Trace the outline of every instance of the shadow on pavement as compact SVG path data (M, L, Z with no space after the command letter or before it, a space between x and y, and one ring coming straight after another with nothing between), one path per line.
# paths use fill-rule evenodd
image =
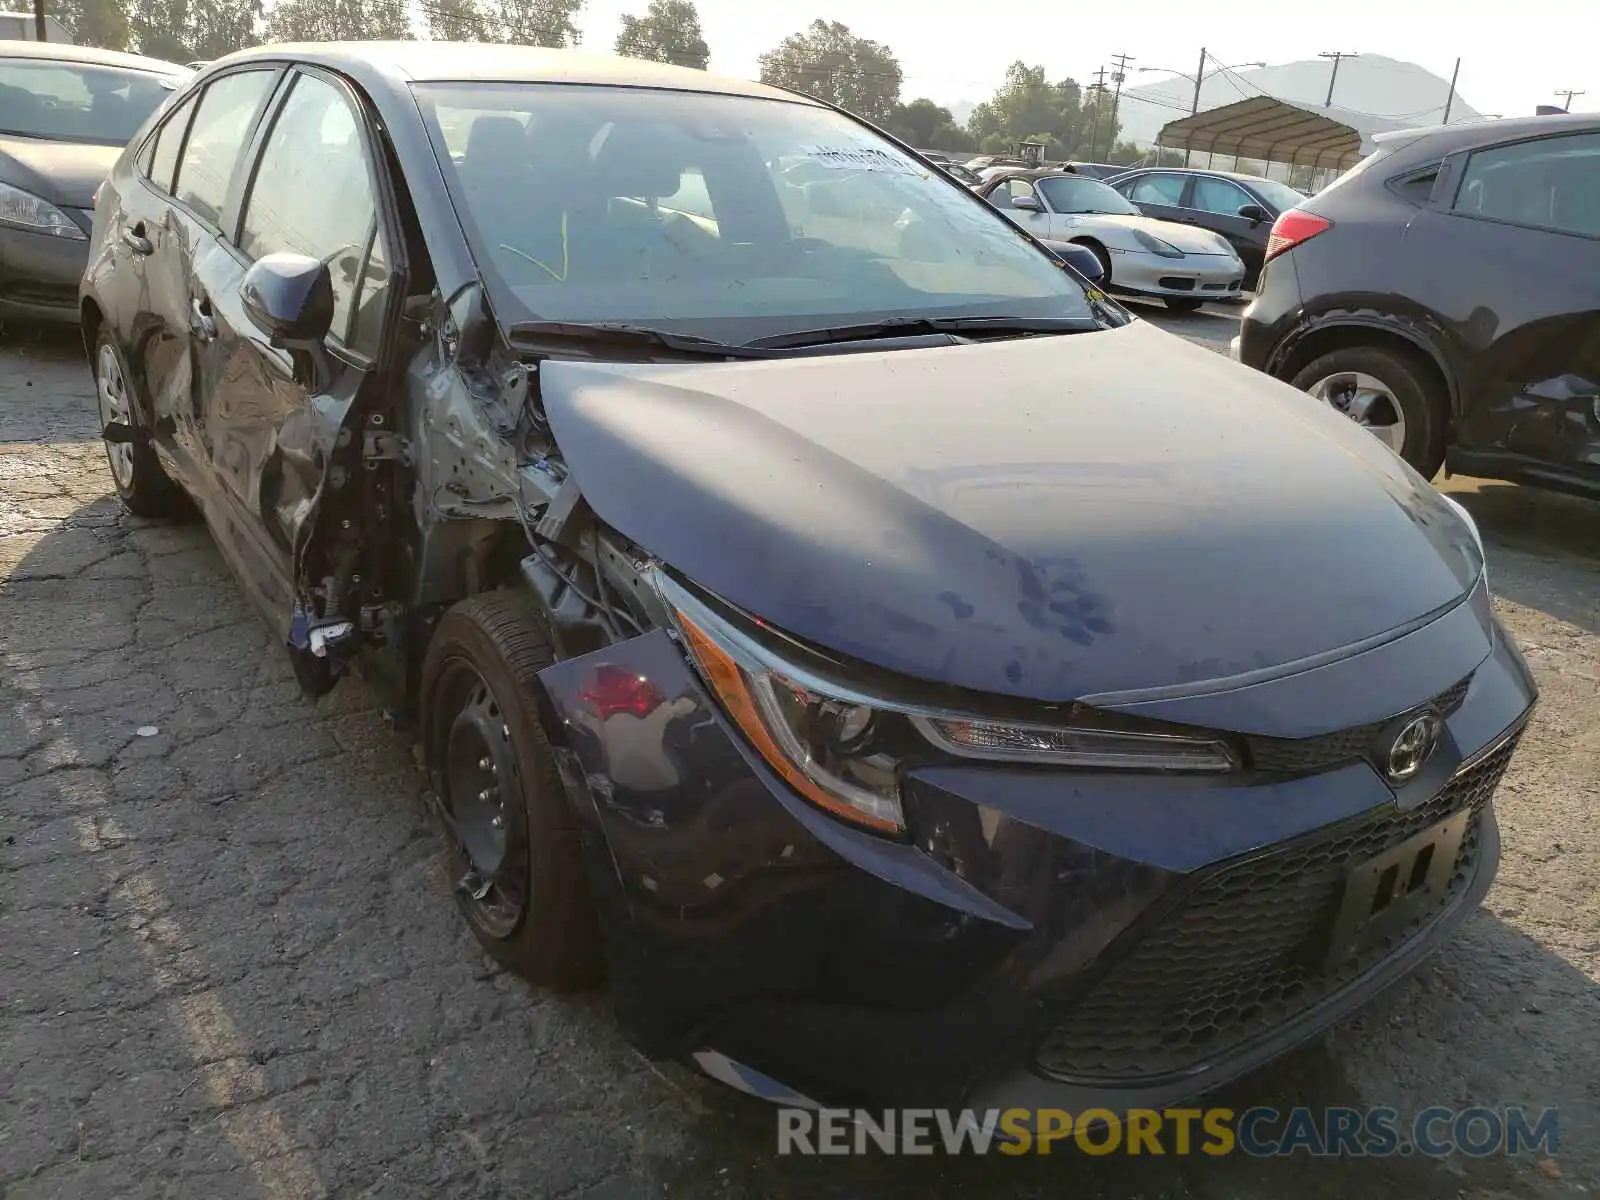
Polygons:
M247 608L201 526L156 525L113 516L97 501L71 530L44 535L0 590L0 975L0 1187L8 1196L160 1193L183 1181L199 1195L299 1197L370 1188L373 1195L759 1198L1128 1195L1273 1200L1356 1196L1416 1200L1554 1193L1527 1160L1099 1158L1059 1151L1048 1158L779 1159L772 1111L675 1068L646 1065L622 1041L599 998L560 1001L486 967L455 912L408 743L383 727L360 685L350 681L314 708L300 699L285 658ZM1600 1006L1592 981L1489 914L1479 914L1428 969L1321 1043L1229 1089L1213 1102L1231 1107L1386 1103L1408 1115L1430 1104L1544 1105L1594 1086ZM1530 993L1564 1005L1566 1038L1519 1015Z

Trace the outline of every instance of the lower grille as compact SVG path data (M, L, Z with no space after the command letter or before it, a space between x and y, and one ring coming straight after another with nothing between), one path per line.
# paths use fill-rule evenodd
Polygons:
M1184 277L1169 277L1159 277L1158 285L1164 289L1171 290L1191 291L1195 289L1196 282L1194 278Z
M1431 800L1407 812L1392 808L1319 836L1223 869L1201 882L1159 926L1118 962L1045 1038L1036 1052L1036 1064L1045 1074L1074 1080L1136 1082L1192 1070L1247 1043L1300 1014L1383 960L1438 917L1472 877L1480 849L1480 814L1505 771L1516 745L1514 739L1458 775ZM1322 953L1340 905L1347 870L1464 810L1475 814L1459 847L1446 898L1386 940L1325 969Z

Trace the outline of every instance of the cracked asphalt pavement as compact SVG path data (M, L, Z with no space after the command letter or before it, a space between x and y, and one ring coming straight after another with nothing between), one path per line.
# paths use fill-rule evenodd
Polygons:
M142 522L119 509L97 439L90 373L71 338L17 339L0 344L0 1196L31 1197L586 1196L791 1197L882 1196L1407 1197L1579 1196L1600 1190L1600 621L1600 506L1510 486L1457 479L1447 484L1484 525L1499 608L1539 675L1544 701L1499 796L1506 858L1487 904L1428 966L1320 1043L1229 1089L1218 1103L1387 1105L1409 1114L1431 1105L1558 1106L1562 1138L1557 1156L1332 1161L1087 1157L1063 1147L1049 1158L779 1159L772 1111L676 1067L643 1061L614 1030L602 995L574 1000L542 994L489 966L456 916L410 743L384 726L359 680L313 705L301 699L286 660L242 598L201 525ZM1232 328L1220 313L1164 318L1155 322L1220 349Z

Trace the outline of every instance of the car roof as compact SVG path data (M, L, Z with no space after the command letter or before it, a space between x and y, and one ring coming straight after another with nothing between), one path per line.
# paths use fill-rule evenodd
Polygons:
M667 64L568 50L484 43L396 41L392 42L331 42L271 44L234 53L208 65L208 70L252 60L290 60L318 64L353 75L379 74L392 84L420 82L533 82L679 90L779 100L816 105L814 100L793 92L749 81Z
M1166 174L1188 175L1223 178L1246 183L1281 182L1265 176L1239 172L1207 168L1199 168L1184 166L1151 166L1127 169L1123 174L1148 173L1158 172Z
M189 69L180 64L145 56L59 42L42 42L0 39L0 57L13 58L32 58L118 67L165 75L182 76L189 73Z
M1425 149L1431 153L1444 154L1482 144L1555 133L1600 130L1600 114L1579 113L1462 121L1446 126L1417 127L1378 133L1372 138L1380 149L1387 143L1399 142L1407 149Z

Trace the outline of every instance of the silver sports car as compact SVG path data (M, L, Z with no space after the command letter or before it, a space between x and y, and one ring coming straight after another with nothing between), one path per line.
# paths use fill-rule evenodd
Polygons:
M1238 297L1246 271L1243 263L1223 236L1197 227L1145 217L1135 206L1103 182L1084 176L1056 171L1020 170L997 175L977 190L1007 217L1036 237L1084 245L1096 253L1104 267L1103 285L1117 291L1162 298L1170 309L1197 309L1205 300Z

